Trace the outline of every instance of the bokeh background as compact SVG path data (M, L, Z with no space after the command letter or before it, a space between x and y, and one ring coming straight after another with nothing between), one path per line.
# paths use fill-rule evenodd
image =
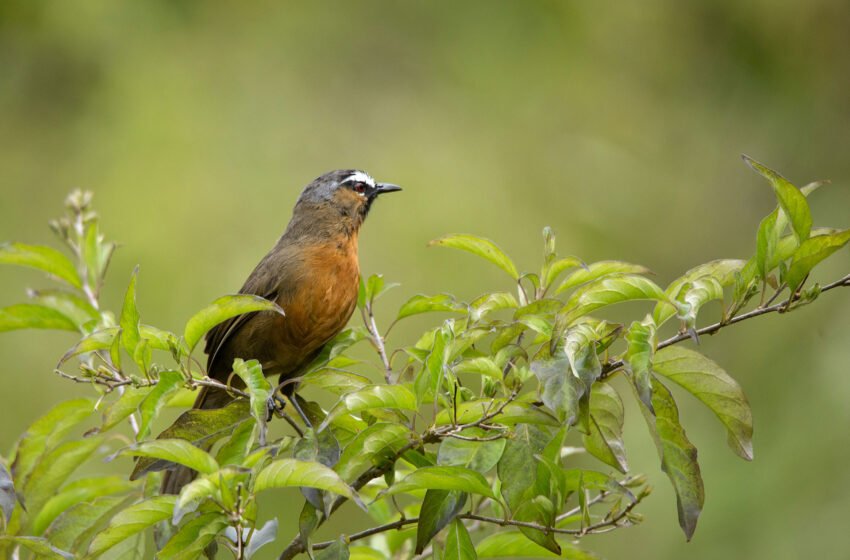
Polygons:
M592 260L615 258L645 263L663 285L691 266L718 257L747 257L754 252L757 222L775 206L770 188L738 159L742 151L777 168L798 184L829 177L834 183L811 198L816 225L850 226L850 34L850 4L841 0L657 1L611 5L575 1L362 2L192 2L91 0L83 2L0 1L0 239L51 243L46 221L60 214L64 195L74 187L92 188L106 234L120 242L104 301L116 308L134 265L141 265L139 303L144 321L177 331L190 314L221 293L233 292L285 227L295 196L310 179L331 168L358 167L405 187L404 193L379 201L360 240L362 268L403 284L383 300L383 322L412 293L449 291L466 298L485 288L509 288L499 270L455 252L426 248L426 241L446 232L470 232L496 239L526 270L539 265L541 227L555 227L561 252ZM702 341L702 348L739 379L750 397L756 419L755 462L743 463L726 449L722 429L696 401L682 397L682 420L699 450L708 494L694 542L686 544L677 526L674 499L641 420L633 409L626 423L632 469L648 473L657 489L644 508L646 523L583 543L610 558L845 558L850 536L845 527L850 504L850 435L850 294L837 291L798 313L747 322ZM84 391L51 374L56 358L75 341L67 334L17 332L0 335L0 452L6 454L27 424L59 400ZM0 269L0 306L21 301L24 287L44 284L36 273ZM846 250L820 276L835 279L850 268ZM424 322L393 333L401 344Z

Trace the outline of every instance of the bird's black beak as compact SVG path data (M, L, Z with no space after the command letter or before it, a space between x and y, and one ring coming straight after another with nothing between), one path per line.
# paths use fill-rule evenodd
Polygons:
M378 195L391 192L401 191L403 189L399 186L394 184L388 183L377 183L374 190L374 194Z

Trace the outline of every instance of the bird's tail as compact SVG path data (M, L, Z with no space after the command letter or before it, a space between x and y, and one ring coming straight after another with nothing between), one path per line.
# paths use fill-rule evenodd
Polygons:
M173 469L166 471L162 480L161 487L161 494L179 494L181 489L195 478L198 473L194 470L184 466L178 466ZM203 387L200 391L198 396L193 406L196 409L214 409L221 408L232 402L233 398L225 391L208 387ZM209 450L210 444L204 451Z

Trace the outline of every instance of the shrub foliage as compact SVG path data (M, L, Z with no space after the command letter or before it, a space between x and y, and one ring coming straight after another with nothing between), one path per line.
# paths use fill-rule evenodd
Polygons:
M471 235L449 235L431 242L478 256L505 271L507 291L488 292L469 302L446 294L414 296L400 307L394 321L381 331L373 313L382 295L393 286L376 274L363 280L358 305L362 320L335 337L298 380L300 394L316 395L324 406L300 396L287 400L254 360L234 362L233 372L242 382L223 384L207 377L196 346L214 325L246 312L281 313L275 304L254 296L224 295L188 319L182 333L169 332L140 321L134 271L119 312L102 309L99 296L115 244L104 239L88 193L75 192L67 199L67 215L51 225L68 251L19 243L0 245L0 262L40 269L59 287L29 292L29 301L0 309L0 331L29 328L75 331L81 338L60 360L55 372L67 381L89 384L93 396L62 402L32 424L0 467L0 556L95 559L146 557L183 560L230 550L237 559L249 559L264 545L284 560L305 553L320 559L355 558L364 560L431 556L448 560L503 556L596 558L576 545L580 537L627 527L641 521L636 508L651 492L642 476L630 474L623 436L624 398L634 398L657 445L661 466L675 490L680 524L687 538L693 535L705 498L696 449L680 422L672 384L693 395L715 414L734 454L752 460L752 413L739 383L690 343L735 323L769 313L786 313L813 302L822 292L850 284L850 275L826 285L805 283L813 267L850 241L850 230L814 228L806 198L820 183L798 189L776 172L745 158L771 184L779 204L758 226L756 254L747 260L721 259L696 266L662 289L641 265L615 261L585 263L577 257L556 255L554 232L544 229L544 257L540 271L523 273L494 242ZM200 386L224 387L237 399L218 410L187 410L161 434L158 418L171 407L188 407ZM392 348L386 338L397 322L425 313L446 316L416 339ZM327 541L316 538L318 528L348 501L347 514L368 520L368 528ZM89 462L126 456L136 459L130 476L80 477L78 470ZM178 464L199 473L177 496L158 494L163 471ZM603 319L608 305L645 300L648 313L627 324ZM362 342L375 348L372 364L350 357L349 348ZM699 326L700 311L713 301L720 304L719 322ZM580 468L574 454L583 451L597 461L595 469ZM260 496L277 491L288 508L274 508ZM678 326L667 339L658 335L665 323Z

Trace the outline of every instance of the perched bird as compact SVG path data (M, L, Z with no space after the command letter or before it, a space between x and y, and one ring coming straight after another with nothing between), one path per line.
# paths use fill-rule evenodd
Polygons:
M234 358L258 359L266 376L280 375L281 381L298 376L300 372L321 350L324 345L344 328L355 309L359 287L358 237L361 226L376 198L381 194L402 190L398 185L377 182L365 172L357 170L336 170L318 177L305 188L298 199L285 232L245 281L240 293L258 295L275 302L284 310L285 316L271 312L259 312L242 315L220 324L207 334L205 351L208 355L207 370L209 376L225 383L231 375ZM233 399L226 391L204 387L195 403L195 408L209 409L223 407ZM195 475L183 466L166 473L162 487L163 493L175 493ZM288 395L294 389L294 383L286 387Z

